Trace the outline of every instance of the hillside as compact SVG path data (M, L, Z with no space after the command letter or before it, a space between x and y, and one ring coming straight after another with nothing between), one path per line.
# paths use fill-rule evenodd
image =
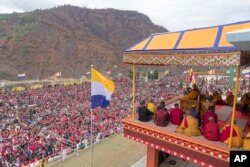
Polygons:
M60 7L44 10L36 10L32 12L23 13L3 14L0 15L0 79L15 79L18 73L26 73L32 79L42 79L50 76L61 70L63 77L71 77L78 78L88 71L92 63L100 70L105 71L114 69L114 65L117 65L116 72L127 71L127 67L122 64L122 50L143 39L151 33L168 31L163 27L154 25L147 16L134 11L124 11L112 9L94 9L82 8L71 6L62 6Z

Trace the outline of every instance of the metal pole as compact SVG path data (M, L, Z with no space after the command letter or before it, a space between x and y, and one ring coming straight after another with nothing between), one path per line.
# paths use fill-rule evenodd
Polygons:
M230 135L229 144L229 148L231 148L232 144L232 140L233 128L235 116L236 105L237 101L238 89L239 85L240 69L240 65L237 66L236 81L234 93L234 96L233 109L231 123Z
M91 113L91 119L90 117L91 121L91 128L90 126L91 130L91 134L90 132L91 136L91 139L90 144L91 142L90 149L90 157L91 155L90 160L90 167L94 166L93 165L93 109L92 108L90 109ZM91 65L91 78L92 80L92 75L93 65Z
M135 75L136 69L135 68L135 64L133 64L133 86L132 90L133 88L132 93L132 117L134 120L135 116Z
M93 165L93 111L91 108L90 112L91 110L91 138L90 153L91 157L90 158L90 167L94 166Z

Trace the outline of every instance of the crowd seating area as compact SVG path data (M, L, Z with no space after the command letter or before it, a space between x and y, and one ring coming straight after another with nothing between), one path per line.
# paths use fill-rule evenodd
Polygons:
M82 149L86 144L90 144L90 83L87 82L79 85L48 87L37 89L32 89L19 92L11 92L0 93L0 162L4 165L20 166L29 164L43 158L52 158L56 156L60 156L62 151L66 149L69 153L76 148L77 144L80 144ZM126 117L131 113L132 88L132 82L127 79L117 79L115 82L116 87L115 92L112 97L110 106L105 109L96 109L93 111L94 115L93 120L93 133L95 142L123 130L121 120ZM149 98L154 100L157 103L163 100L168 100L183 93L183 89L180 85L180 80L185 81L185 77L168 76L163 79L145 82L143 81L137 81L136 86L136 108L141 99Z

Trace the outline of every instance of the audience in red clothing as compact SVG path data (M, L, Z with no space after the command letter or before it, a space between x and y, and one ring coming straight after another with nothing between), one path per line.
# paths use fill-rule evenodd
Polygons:
M77 144L90 139L90 83L83 83L82 85L50 87L34 90L29 90L21 92L12 92L0 93L0 162L7 164L27 164L30 162L43 157L48 157L57 154L63 150L69 148L74 148ZM116 89L112 97L110 106L105 109L100 109L94 110L93 123L93 128L94 140L97 136L106 137L122 129L122 125L121 120L131 113L132 85L130 80L116 80ZM184 81L186 77L182 76L168 76L157 80L145 82L140 80L136 82L136 102L137 106L141 100L147 98L152 98L158 105L162 100L166 101L174 97L183 93L183 89L179 86L180 80ZM175 125L180 125L183 118L183 113L179 108L177 103L174 109L170 110L171 123ZM219 84L208 83L211 87L210 91L216 89L223 89L226 87L227 79L220 79ZM210 115L204 117L203 123L205 123ZM197 78L197 83L201 83L200 78Z
M0 93L0 162L7 164L28 164L32 161L60 154L65 149L74 149L78 143L85 143L82 141L90 141L90 83L85 82L81 85L67 86L47 87L40 89L32 90L28 90L21 92L10 92ZM107 137L123 129L121 120L131 113L131 91L132 85L130 80L118 80L116 83L116 89L112 97L111 102L109 107L105 109L95 109L93 115L93 131L94 139L99 138ZM178 82L178 77L169 77L171 78L161 79L154 81L147 82L141 81L137 81L136 105L138 101L147 97L153 98L157 102L162 99L167 100L182 93L182 91L175 82ZM172 87L170 90L168 86Z
M180 125L182 121L183 117L183 111L180 109L178 104L176 104L178 103L174 104L174 108L170 110L170 115L171 123L175 125Z
M214 106L209 106L208 109L208 111L207 111L202 114L202 126L203 126L207 123L210 121L208 120L211 116L213 118L216 123L217 123L217 114L215 112Z
M157 110L155 116L155 124L158 126L164 127L168 125L170 118L169 114L166 108L165 107L165 102L163 101L162 100L160 104L157 108Z
M201 133L203 136L204 137L208 140L214 141L218 141L220 140L220 136L219 127L217 123L215 121L214 116L213 118L212 116L208 118L208 122L205 123L203 129L202 127Z

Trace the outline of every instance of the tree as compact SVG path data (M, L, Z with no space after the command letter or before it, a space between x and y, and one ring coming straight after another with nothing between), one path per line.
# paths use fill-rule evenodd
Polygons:
M132 70L129 70L128 73L128 77L131 79L133 79L133 74Z
M137 73L136 75L136 79L140 80L138 79L140 79L140 75L138 71Z
M159 77L158 70L154 70L153 73L153 79L158 79Z
M150 70L149 72L148 70L147 75L148 80L151 80L152 79L151 74Z
M149 81L150 77L150 72L147 72L147 78Z
M152 70L147 72L147 76L148 80L154 80L159 78L158 70Z

